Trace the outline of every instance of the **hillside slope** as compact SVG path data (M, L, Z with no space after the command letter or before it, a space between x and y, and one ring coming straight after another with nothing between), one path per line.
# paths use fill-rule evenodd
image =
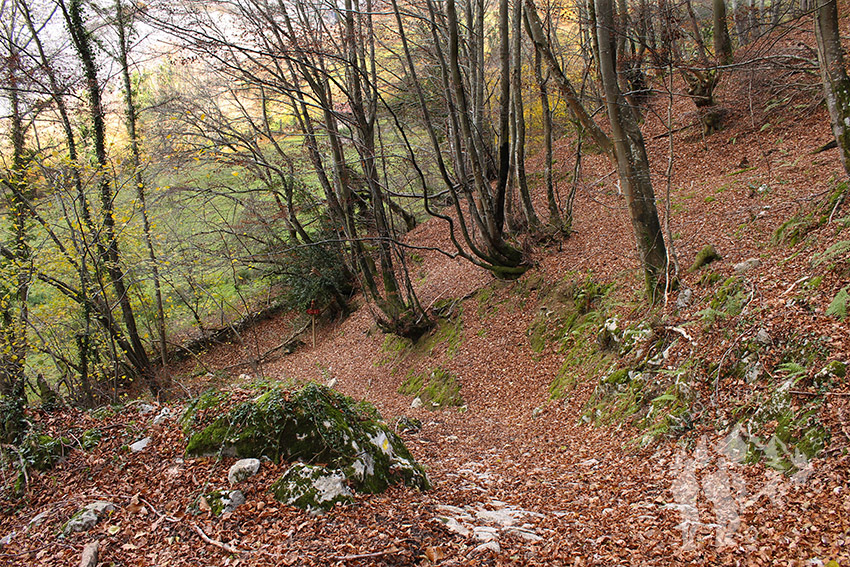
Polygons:
M267 488L286 468L269 462L242 487L248 502L220 518L184 512L203 490L225 486L232 458L184 460L185 440L174 418L152 424L162 405L178 416L186 400L145 407L137 403L112 411L33 414L46 430L72 436L96 427L104 436L92 451L74 451L49 472L32 473L27 497L19 504L3 494L0 559L10 565L65 565L77 562L85 543L100 540L100 560L107 565L691 565L847 564L850 560L850 505L848 469L850 391L846 377L816 378L832 362L850 360L849 323L826 312L848 282L848 208L829 200L842 174L835 150L813 153L830 140L828 123L814 87L775 93L770 69L729 74L719 96L728 109L723 130L703 140L686 97L675 100L674 151L670 220L684 293L671 292L664 306L652 310L639 300L640 282L626 212L611 171L601 156L587 155L576 204L575 235L533 252L534 268L516 282L499 282L460 260L422 249L410 261L421 302L444 315L440 328L414 346L380 334L364 305L343 321L320 321L314 348L307 332L296 352L249 365L301 325L290 316L263 322L241 334L241 344L216 346L200 359L171 369L176 391L196 395L212 384L241 388L258 378L329 382L347 395L372 401L389 422L400 416L420 419L422 429L401 434L416 458L426 467L434 488L424 493L395 487L383 495L358 496L356 503L315 518L276 502ZM435 370L451 373L461 385L462 407L411 407L414 395L398 393L418 377L426 382ZM658 98L645 126L659 198L664 199L669 141L659 117L666 116L665 100ZM75 511L93 500L112 500L118 509L89 532L56 538L59 529ZM444 225L430 220L408 235L410 244L448 248ZM616 317L618 329L646 330L630 348L612 346L600 333ZM698 251L711 243L723 259L691 273L687 271ZM819 428L826 430L814 458L804 453L801 436ZM571 171L573 139L564 135L558 147L565 170ZM788 392L786 413L771 413L776 391ZM141 452L124 447L148 435L152 442ZM790 461L785 475L767 465ZM6 469L4 483L11 484L14 471ZM735 264L756 258L745 270ZM783 438L776 431L799 428Z

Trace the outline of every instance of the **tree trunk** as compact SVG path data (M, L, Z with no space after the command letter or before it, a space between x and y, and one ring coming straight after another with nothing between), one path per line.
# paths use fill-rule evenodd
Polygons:
M145 183L142 174L141 154L138 142L137 125L137 110L133 95L128 58L129 43L126 34L128 27L124 10L121 0L116 0L116 25L119 42L119 61L124 87L124 96L126 115L126 124L130 145L133 169L135 173L136 191L143 222L144 239L148 254L154 287L154 298L157 311L157 329L159 336L159 348L162 368L165 368L167 361L167 348L164 311L158 263L153 243L152 231L146 201Z
M841 45L838 24L837 0L818 0L815 16L815 29L817 41L819 66L833 133L839 149L841 161L846 173L850 176L850 81L845 66L843 49Z
M720 65L729 65L733 60L732 46L727 23L727 16L725 0L712 0L713 16L713 29L715 57Z
M147 354L140 339L133 310L124 279L115 227L113 204L114 199L106 150L105 118L95 58L92 49L92 41L82 19L80 0L71 0L67 8L63 0L59 0L74 44L83 66L89 99L90 115L97 168L97 182L99 186L103 231L103 247L102 260L105 264L119 304L131 347L125 354L132 365L139 373L154 396L159 395L161 389L152 370Z
M613 26L613 9L612 0L595 0L597 22L596 29L600 54L599 63L608 114L611 125L620 183L628 205L639 257L645 276L647 296L653 301L657 296L660 280L664 276L666 264L666 253L662 229L659 221L653 188L651 182L649 164L642 135L634 116L618 86L614 52L615 46L611 33Z
M511 79L513 94L512 98L516 124L516 138L514 142L514 154L516 181L523 208L523 212L529 232L536 232L540 226L540 222L535 212L529 191L525 165L526 126L524 113L522 79L522 60L523 0L514 0L513 23L513 65Z

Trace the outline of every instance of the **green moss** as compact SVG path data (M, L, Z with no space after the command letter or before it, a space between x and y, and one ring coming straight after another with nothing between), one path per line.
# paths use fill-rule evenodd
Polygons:
M411 370L402 384L399 388L399 394L420 397L424 407L431 409L439 409L444 407L461 406L465 403L460 393L461 385L453 373L439 366L426 373L417 373Z
M295 392L278 388L271 389L253 400L241 402L189 437L186 452L189 456L216 454L258 458L266 457L276 462L300 460L313 463L325 463L333 467L362 473L348 478L358 490L370 492L384 489L391 484L399 482L418 487L428 486L424 471L412 458L401 440L379 418L379 414L371 404L359 403L324 386L310 383Z
M297 462L279 480L272 485L271 490L277 500L315 514L330 511L336 504L345 504L353 502L352 495L345 485L345 478L341 471L329 469Z
M773 234L773 244L796 245L804 240L810 232L826 224L832 211L847 190L847 183L839 183L833 191L825 198L810 208L799 212L780 225Z
M604 384L623 384L627 382L629 377L629 370L626 368L621 368L614 371L610 374L604 378L600 381Z
M195 422L199 415L208 410L218 408L230 399L230 393L219 390L211 389L206 391L194 399L188 406L179 420L179 423L183 430L184 434L188 434L194 428Z
M718 273L713 271L709 271L704 273L700 278L698 285L702 287L709 287L723 280L723 277Z
M694 272L711 263L722 259L715 249L713 245L707 245L698 252L692 265L689 270L689 272Z

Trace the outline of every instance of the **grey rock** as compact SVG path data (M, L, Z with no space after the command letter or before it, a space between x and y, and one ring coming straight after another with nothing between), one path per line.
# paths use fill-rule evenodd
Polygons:
M341 471L328 469L324 467L300 463L296 463L271 487L276 499L286 504L300 508L316 515L329 510L337 503L352 502L353 496L347 485L345 476Z
M84 506L84 510L89 510L93 512L99 516L97 517L116 511L116 506L112 502L108 501L101 501L103 500L90 503Z
M65 535L69 535L73 533L88 531L98 523L98 515L93 511L84 509L76 513L65 525L62 530Z
M755 339L756 342L761 345L764 346L770 345L772 343L772 339L766 330L762 328L757 333Z
M88 544L84 547L79 565L79 567L96 567L98 563L98 552L99 542L95 541Z
M498 536L498 532L497 528L492 527L488 526L473 526L473 538L479 541L486 542L495 540Z
M505 529L505 532L511 534L516 535L524 539L529 541L536 542L542 541L543 538L532 530L525 528L509 527Z
M150 437L146 437L139 440L130 445L129 447L132 452L140 452L144 450L148 446L153 439Z
M172 416L171 411L167 406L161 410L153 420L153 425L158 425L171 418Z
M460 535L463 537L468 537L470 534L470 530L459 522L454 518L450 517L440 517L436 519L441 522L449 531Z
M689 288L683 288L678 295L676 302L676 308L680 310L686 308L691 304L693 297L693 291Z
M745 273L760 266L762 262L757 258L753 257L736 264L733 267L735 272L740 275Z
M762 364L757 362L752 366L747 369L745 373L745 379L748 384L751 384L759 380L763 372L763 368Z
M222 512L224 514L232 513L237 508L246 502L246 498L241 490L232 490L222 500L223 507Z
M241 482L257 473L260 467L260 463L259 459L253 458L239 460L230 467L228 474L228 480L231 485Z
M48 515L48 511L43 511L35 516L29 521L28 526L35 526L39 525L46 519Z
M143 403L138 405L138 411L139 415L145 415L150 414L156 411L156 406L150 405L152 404Z

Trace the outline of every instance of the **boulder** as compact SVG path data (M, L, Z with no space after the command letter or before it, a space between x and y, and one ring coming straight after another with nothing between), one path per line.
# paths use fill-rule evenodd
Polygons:
M427 489L429 484L423 468L413 458L398 435L381 420L376 410L368 404L359 403L323 385L310 384L298 390L288 391L280 386L273 386L256 398L239 403L204 426L191 416L183 421L192 425L186 451L187 456L219 455L258 459L264 457L276 462L297 460L324 463L331 469L341 472L355 490L371 493L382 492L391 485L399 483L422 490Z

